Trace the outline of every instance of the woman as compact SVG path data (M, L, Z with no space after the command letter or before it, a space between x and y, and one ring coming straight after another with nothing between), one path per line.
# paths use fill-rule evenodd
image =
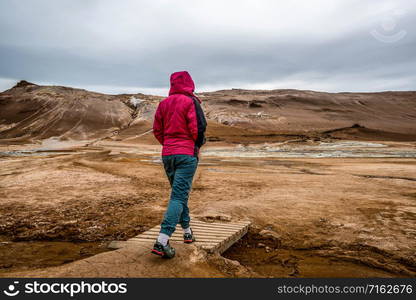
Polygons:
M189 193L192 185L192 181L198 164L199 149L205 142L206 119L200 105L201 101L194 94L195 85L189 73L185 71L173 73L170 78L170 85L169 97L160 102L155 114L153 128L154 135L163 147L162 152L162 159L165 171L170 183L172 189L169 202L168 207L163 219L160 232L156 242L151 252L166 258L172 258L175 254L175 249L169 245L169 239L175 230L177 223L181 224L184 232L184 243L191 243L195 241L192 231L189 224L190 220L188 204Z

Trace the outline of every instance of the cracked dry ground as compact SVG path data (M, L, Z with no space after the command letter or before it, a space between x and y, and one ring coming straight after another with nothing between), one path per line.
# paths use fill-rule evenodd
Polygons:
M229 215L234 220L249 219L253 224L248 235L223 254L226 259L238 261L247 272L236 272L225 267L230 260L206 259L206 263L199 266L194 276L212 274L205 270L216 270L216 276L270 276L277 277L296 276L301 277L416 276L416 196L415 175L416 161L412 159L361 158L347 159L280 159L244 158L226 159L202 157L196 176L189 206L193 214L202 218ZM127 239L160 223L169 195L169 186L161 165L151 162L154 157L131 154L110 154L104 151L37 157L4 158L0 162L0 198L1 276L64 263L105 251L106 241ZM190 276L178 270L173 276Z

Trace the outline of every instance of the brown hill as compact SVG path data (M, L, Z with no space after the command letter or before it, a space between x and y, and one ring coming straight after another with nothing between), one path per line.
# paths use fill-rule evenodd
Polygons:
M249 90L233 89L199 94L209 122L208 137L209 141L248 142L264 142L297 138L329 138L375 140L416 140L416 92L348 93L330 93L295 90ZM0 94L0 140L13 142L54 137L65 139L85 140L118 135L116 139L124 139L145 133L150 129L155 108L162 97L139 94L108 95L60 86L40 86L22 80L14 87ZM144 141L154 143L152 137L142 137Z
M358 123L363 127L382 131L409 134L416 134L416 92L351 93L327 93L310 91L288 90L255 91L247 90L226 90L209 93L203 93L202 98L206 104L208 117L224 124L250 128L292 133L306 133L316 131L326 131L339 128L350 127Z
M98 138L111 135L123 128L128 127L135 117L135 107L130 102L131 97L135 99L133 95L107 95L84 90L58 86L41 86L24 81L21 81L14 87L0 94L0 139L19 141L26 141L30 139L43 139L51 137L57 137L61 139L69 139L84 140Z

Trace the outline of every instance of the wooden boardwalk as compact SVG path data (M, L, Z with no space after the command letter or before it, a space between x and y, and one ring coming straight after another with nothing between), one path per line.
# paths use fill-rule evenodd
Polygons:
M192 220L190 224L196 240L195 245L200 247L210 253L222 253L247 233L250 223L247 221L224 223L214 222L216 223L204 222L196 220ZM145 232L142 233L126 241L114 241L110 243L109 247L115 249L121 248L128 245L141 244L145 243L149 244L149 247L152 247L159 233L160 225L158 225ZM170 240L172 243L179 242L183 243L183 231L179 224Z

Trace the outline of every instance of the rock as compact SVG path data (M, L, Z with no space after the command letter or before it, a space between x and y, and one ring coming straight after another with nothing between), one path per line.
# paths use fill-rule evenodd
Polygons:
M295 276L299 274L299 272L297 268L293 268L292 271L287 275L291 276Z
M16 88L21 87L25 87L31 85L36 85L32 83L25 80L21 80L13 87Z
M231 266L239 268L240 266L241 268L241 265L239 261L227 259L226 263Z
M201 217L206 221L213 221L217 220L221 221L230 222L232 219L233 218L229 215L220 213L217 213L213 214L206 214Z
M271 230L263 229L265 230L260 231L259 234L261 236L264 238L271 239L276 241L280 241L281 240L281 236L277 233Z
M271 248L267 246L265 248L266 253L267 253L271 252Z
M251 224L250 227L250 229L253 229L255 231L260 231L261 227L259 225L255 224Z
M259 248L264 248L265 246L266 245L262 243L258 243L257 246Z

